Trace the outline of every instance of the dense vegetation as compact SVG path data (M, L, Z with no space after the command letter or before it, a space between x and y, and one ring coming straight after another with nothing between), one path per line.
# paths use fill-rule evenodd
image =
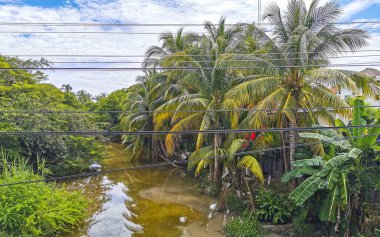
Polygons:
M47 184L42 182L25 185L5 186L0 188L0 236L14 235L17 236L56 236L71 230L73 226L77 225L87 216L86 209L89 203L79 192L68 191L63 187L58 187L54 184ZM6 184L26 181L43 179L42 175L35 174L28 164L28 163L19 158L14 158L12 162L3 151L1 163L1 167L0 184ZM38 171L42 174L47 171L41 164Z
M161 34L160 45L151 47L147 50L145 64L145 76L138 79L138 84L127 89L125 112L122 116L121 124L125 130L169 130L175 132L167 135L153 135L125 136L123 141L132 160L146 157L150 161L183 159L188 152L188 169L209 182L204 188L207 193L220 198L220 209L229 208L236 213L246 209L255 213L255 219L269 221L275 224L294 222L294 232L303 235L313 229L308 222L320 224L326 233L348 236L367 232L364 223L368 216L367 205L370 201L367 195L378 187L378 179L374 179L379 164L375 159L378 154L377 138L380 131L377 127L370 129L342 129L336 132L317 129L311 133L298 133L293 130L282 132L240 133L207 133L207 130L240 129L292 128L318 126L346 126L379 125L379 114L375 111L370 119L363 113L358 112L366 99L375 98L380 92L379 83L374 79L353 71L328 68L331 59L346 51L355 51L367 45L368 35L363 30L338 28L334 23L342 13L342 9L333 1L320 6L319 1L313 1L308 8L302 0L290 0L287 9L283 11L275 4L268 5L263 18L272 25L270 34L253 24L226 25L223 17L216 26L206 21L204 34L184 34L182 28L175 34L167 33ZM283 182L293 181L287 186L279 184L276 191L258 190L256 185L285 174ZM244 219L244 221L235 221L225 229L230 236L242 236L242 230L255 222ZM344 89L363 95L352 102L346 101L334 92ZM286 192L293 191L290 196L291 201L287 201L287 194L280 194L281 189ZM189 130L203 131L195 135L185 134ZM274 147L282 147L266 152L258 151ZM355 106L354 112L344 107ZM312 143L301 147L297 143Z
M8 79L0 84L0 106L3 112L0 118L0 126L2 131L28 131L37 132L42 131L46 132L85 131L94 131L99 130L99 123L95 116L90 114L70 113L55 113L50 111L68 111L72 112L92 109L94 103L87 94L79 93L76 95L70 91L62 91L50 84L45 84L39 83L44 76L40 73L32 73L27 71L19 70L16 71L10 70L2 77ZM46 160L48 166L53 170L56 175L61 175L80 172L84 170L93 162L102 157L101 138L95 137L40 135L34 135L22 134L19 136L7 136L0 138L2 148L7 150L10 154L18 154L28 158L31 163L35 163L37 155ZM17 59L18 64L13 65L14 58L0 58L1 62L5 64L9 62L12 67L16 67L21 61ZM40 63L33 61L27 62L30 68ZM46 111L46 113L33 113L37 111L41 112Z
M380 92L380 84L374 79L353 71L328 68L331 59L346 51L355 51L367 45L367 35L363 30L338 28L334 23L342 13L341 8L333 2L322 5L316 0L307 8L303 0L290 0L287 9L283 11L275 4L269 5L263 18L272 24L270 34L254 24L227 25L223 17L216 26L206 21L204 34L185 33L180 28L176 34L166 33L161 35L159 46L151 46L146 53L144 76L139 77L134 86L94 98L85 91L73 92L70 85L63 85L61 89L40 82L47 78L39 71L13 70L0 71L0 105L3 111L0 117L0 128L4 131L72 131L120 130L129 131L173 131L167 135L157 134L128 135L121 137L113 136L108 139L122 142L130 160L152 162L180 160L187 164L187 169L200 179L206 192L219 199L218 210L227 209L239 217L226 226L227 236L262 236L264 232L257 221L264 221L276 224L292 223L292 233L299 236L311 235L318 225L325 235L350 236L374 232L368 223L369 209L379 188L379 155L380 115L378 110L363 108L366 99L375 98ZM85 171L91 163L102 158L102 146L107 139L103 137L36 135L21 135L0 137L0 144L13 157L26 157L31 168L24 163L15 161L9 170L3 161L2 183L37 178L41 175L63 175ZM67 230L81 220L85 203L77 193L70 193L51 184L37 183L29 187L22 186L1 188L2 230L10 234L53 235ZM55 211L47 217L54 219L41 222L35 215L40 210L22 209L28 202L41 202L41 208L59 207L63 214L58 216ZM26 61L1 57L0 62L4 67L29 67L50 66L47 61ZM294 128L329 126L342 127L336 130L316 130L299 134ZM334 91L346 89L361 95L349 101L342 99ZM236 132L216 133L212 130L262 129L263 132ZM40 173L38 160L45 161L52 173ZM281 132L264 131L268 128L286 128ZM22 198L19 193L31 192L29 198ZM186 134L187 130L199 130L198 134ZM32 113L24 111L45 111L50 113ZM91 111L96 113L72 113L76 111ZM368 126L364 128L345 128L348 126ZM73 205L65 206L74 199ZM62 110L68 113L53 113Z

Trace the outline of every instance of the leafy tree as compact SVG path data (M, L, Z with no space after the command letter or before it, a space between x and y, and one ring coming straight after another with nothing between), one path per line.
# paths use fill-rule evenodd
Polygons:
M170 122L172 131L182 131L195 129L202 131L229 127L236 128L239 121L236 113L215 112L215 110L228 109L235 108L232 100L225 103L224 96L232 86L234 82L228 72L221 66L219 61L223 54L227 53L233 46L234 38L241 30L237 27L225 27L225 18L222 18L217 26L212 25L209 21L205 23L206 34L198 38L199 45L193 48L166 56L163 60L163 66L185 67L195 68L195 70L173 70L168 75L169 77L181 77L180 83L186 87L190 93L183 94L170 100L156 110L161 112L155 114L156 129L160 129L164 125L167 120L171 118ZM197 135L196 147L196 151L204 147L205 143L211 143L212 150L216 153L223 145L225 135L218 134L214 134L212 138L202 133ZM211 181L216 183L220 188L223 165L221 159L215 158L206 163L210 168L212 174ZM181 136L170 134L166 137L166 147L169 155L173 154ZM191 110L200 111L195 113L184 112L183 111ZM166 111L178 111L174 112L162 113Z
M333 92L330 88L348 89L353 91L360 90L365 97L374 96L379 93L379 83L373 79L355 72L328 68L330 58L336 56L345 51L355 51L366 45L368 37L364 31L357 29L340 29L333 24L343 11L335 2L329 2L319 7L319 0L314 0L308 9L303 0L290 0L286 10L282 12L277 4L270 4L264 14L264 18L273 24L273 38L260 29L250 26L255 41L260 42L265 53L257 54L229 55L229 66L247 68L240 79L241 83L237 84L226 97L242 102L241 106L255 105L255 109L247 116L247 123L251 126L258 128L269 127L304 127L324 121L332 124L334 120L334 113L329 112L328 107L344 107L349 105ZM288 158L285 162L285 170L290 170L288 163L294 161L297 136L293 130L284 136L284 142L289 141L290 148ZM334 112L347 117L347 110L337 108ZM310 108L321 108L316 110Z
M153 111L163 103L163 99L162 95L165 77L155 71L147 71L145 76L138 78L139 83L133 86L127 94L124 103L126 110L122 116L121 123L125 130L130 131L152 131L154 128L153 117L153 113L145 111ZM141 157L144 152L150 159L152 161L156 162L158 159L158 142L157 144L158 136L150 135L138 134L140 135L127 135L123 136L123 143L127 145L126 151L130 154L130 159L133 160ZM143 144L148 144L148 150Z
M300 136L306 138L317 139L329 144L329 152L323 157L316 157L311 159L297 160L291 164L296 168L283 176L283 181L287 181L292 178L297 178L305 175L309 176L290 194L290 198L294 200L297 205L304 205L307 200L316 195L321 195L324 199L319 214L319 218L324 221L336 223L335 230L344 232L344 236L350 236L355 233L364 231L364 221L366 214L365 207L365 203L370 201L368 195L371 188L375 187L376 181L371 178L372 167L376 167L375 158L379 147L375 145L380 132L379 127L366 128L366 127L349 129L342 127L340 134L332 131L319 133L301 133ZM353 126L360 126L365 125L362 116L363 108L359 106L364 103L358 98L355 102ZM345 126L339 118L336 122L338 126ZM342 134L346 135L347 141ZM379 121L375 123L378 125Z

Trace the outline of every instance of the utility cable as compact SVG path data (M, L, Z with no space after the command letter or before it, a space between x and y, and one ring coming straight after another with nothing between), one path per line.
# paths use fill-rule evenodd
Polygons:
M132 113L154 113L152 114L159 113L192 113L211 112L209 113L218 112L270 112L291 111L298 110L302 111L306 111L327 110L331 111L343 109L366 108L380 108L380 105L365 105L363 106L348 106L326 107L307 107L309 108L301 107L292 108L260 109L253 108L251 109L244 108L234 109L210 110L161 110L163 111L157 110L153 110L131 111L126 110L124 111L120 110L106 111L107 110L99 111L85 111L63 110L33 110L35 111L27 110L0 110L0 114L10 113L21 114L100 114L107 113L111 114Z
M170 162L161 162L163 163L145 165L114 169L96 172L90 172L73 175L57 177L48 178L32 180L17 182L0 184L0 187L7 187L34 183L45 182L53 182L66 180L71 179L79 178L83 178L102 175L112 173L128 171L140 169L153 168L161 167L170 165ZM249 151L239 152L232 154L227 154L216 156L208 157L205 159L211 159L227 157L232 156L245 155L273 151L281 150L285 148L290 148L290 146L281 146L272 148L255 150ZM329 141L320 141L316 142L313 142L297 144L294 146L301 147L313 145L317 145L324 142L331 142ZM348 140L360 138L368 136L374 136L372 135L364 135L362 136L358 136L349 138L335 139L330 140L332 141ZM201 160L206 158L200 157L198 158L193 158L190 160L197 160L195 161Z
M170 130L164 131L0 131L0 136L34 136L67 135L71 135L94 136L101 135L105 136L114 135L162 135L173 134L177 135L200 134L218 134L233 133L270 132L285 132L294 131L298 132L303 131L326 130L336 130L345 128L345 129L368 128L373 128L380 127L380 124L376 124L372 125L368 125L346 126L332 126L326 127L322 126L310 127L280 128L272 128L250 129L230 129L208 130L194 130L174 131Z

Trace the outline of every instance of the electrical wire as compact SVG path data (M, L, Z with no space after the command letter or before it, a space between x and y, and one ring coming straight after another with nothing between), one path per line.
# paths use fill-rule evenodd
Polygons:
M102 54L98 55L92 54L69 54L65 55L59 54L3 54L0 56L11 57L111 57L120 58L137 57L135 58L142 57L144 58L148 55L112 55ZM285 53L259 53L261 54L255 53L249 54L245 53L241 54L234 54L232 55L239 56L254 56L275 55L291 55L295 54L296 55L300 54L299 52L295 53L287 52L283 52ZM342 53L347 53L368 52L380 52L380 49L364 49L360 50L345 50L339 51ZM208 55L197 54L181 55L177 55L173 54L175 55L170 55L170 57L204 57ZM322 54L324 53L311 51L307 51L302 53L303 54Z
M83 173L74 175L48 178L32 180L17 182L0 184L0 187L7 187L34 183L45 182L50 182L61 181L70 179L81 178L96 176L112 173L128 171L140 169L153 168L167 166L171 164L170 162L161 162L163 163L137 166L107 170L103 171ZM285 148L290 148L290 146L282 146L278 147L248 151L240 152L231 154L227 154L216 156L206 157L208 158L201 157L197 158L193 158L190 160L196 160L222 158L232 156L244 155L274 151L280 150ZM361 138L369 136L374 136L372 135L365 135L361 136L357 136L349 138L334 139L327 141L310 142L308 143L295 144L295 147L302 147L306 146L317 145L324 142L340 141Z
M0 114L9 113L13 113L18 114L22 113L27 114L83 114L97 114L108 113L110 114L133 113L186 113L217 112L268 112L291 111L296 110L305 111L327 110L331 111L343 109L364 108L380 108L380 105L365 105L363 106L347 106L325 107L312 107L306 108L302 107L290 108L268 109L258 109L254 108L250 109L244 108L234 109L212 110L167 110L163 111L157 110L130 111L115 110L105 111L107 110L101 111L85 111L63 110L42 110L38 111L38 110L34 111L26 110L0 110Z
M186 27L199 26L204 27L204 24L200 23L109 23L87 22L0 22L0 26L19 26L17 25L26 26L83 26L95 26L112 27L110 26L120 27L124 26L125 27L151 27L174 26L181 26ZM352 21L348 22L340 22L328 23L335 25L341 25L364 24L380 24L380 21ZM238 24L243 25L250 25L253 23L246 23L227 23L223 25L228 26L233 26ZM261 23L260 21L260 25L276 25L273 23ZM213 23L213 25L218 25L218 23Z
M0 131L0 136L36 136L65 135L97 136L97 135L101 136L120 135L163 135L172 134L179 135L202 134L218 134L233 133L270 132L276 132L303 131L326 130L330 130L328 129L336 130L344 128L346 129L365 128L373 128L380 127L380 124L375 124L373 125L368 125L346 126L335 126L325 127L321 126L311 127L280 128L272 128L250 129L230 129L208 130L194 130L174 131L170 130L166 131Z
M55 70L64 71L68 70L71 71L75 70L86 71L123 71L146 70L186 70L184 71L191 70L247 70L269 68L275 68L279 69L286 68L298 68L321 67L325 68L334 67L350 67L367 66L365 67L372 66L380 66L380 62L370 62L366 63L337 64L321 65L288 65L280 66L272 65L257 67L206 67L147 67L113 67L109 68L105 67L43 67L45 68L39 67L18 67L8 68L0 67L0 71L8 71L29 70L48 71Z
M52 61L49 63L58 64L142 64L146 62L142 61ZM346 58L359 58L376 57L380 57L380 53L376 55L345 55L334 57L328 57L329 59ZM275 61L294 60L299 60L303 58L289 58L281 59L269 58L264 60L269 61ZM179 61L182 63L187 63L194 62L199 63L216 62L212 60L194 60L192 61ZM234 62L246 62L259 61L257 60L239 59L235 59ZM161 60L158 58L148 58L150 59L157 60Z

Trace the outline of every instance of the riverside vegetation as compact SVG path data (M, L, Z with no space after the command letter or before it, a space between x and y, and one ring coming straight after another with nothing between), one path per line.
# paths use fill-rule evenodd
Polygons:
M269 222L274 225L289 224L288 233L298 236L348 236L375 235L379 223L378 213L370 213L371 206L376 206L379 183L379 154L380 114L378 109L363 107L368 99L376 99L380 91L380 84L375 79L354 71L329 68L330 60L346 51L356 51L367 45L368 34L360 29L342 29L334 24L343 11L334 1L323 4L314 0L308 8L302 0L290 0L284 12L275 3L268 6L263 16L271 25L271 34L253 24L226 25L224 17L215 25L206 21L204 34L185 33L182 27L176 34L163 33L160 38L160 45L148 48L144 62L144 73L133 86L94 98L85 91L73 92L70 85L63 85L61 90L49 84L41 83L47 76L38 71L2 71L0 75L0 105L5 112L1 114L0 126L3 131L121 131L174 131L167 135L138 135L85 137L80 135L61 136L23 135L0 138L0 143L7 155L3 155L1 183L21 181L49 176L59 176L87 171L89 164L103 159L103 144L109 141L122 142L131 162L154 163L164 161L186 160L188 172L193 173L202 185L205 192L219 200L217 207L219 211L227 210L238 216L225 227L226 236L262 236L266 234L258 222ZM87 202L79 192L67 191L52 184L38 183L26 186L1 187L0 219L1 229L5 234L41 236L59 235L85 219ZM208 130L237 129L300 128L314 126L335 126L343 128L335 130L319 130L299 133L294 130L281 132L241 133L202 133ZM51 65L44 59L37 61L0 57L3 67L38 67ZM47 110L91 111L125 111L121 114L109 113L80 114L64 113L29 114L9 111ZM362 95L346 101L334 92L343 88ZM49 168L49 172L42 172L40 161ZM186 130L201 130L199 134L186 134ZM39 207L49 211L50 215L42 215ZM31 193L28 197L20 196L21 192Z

